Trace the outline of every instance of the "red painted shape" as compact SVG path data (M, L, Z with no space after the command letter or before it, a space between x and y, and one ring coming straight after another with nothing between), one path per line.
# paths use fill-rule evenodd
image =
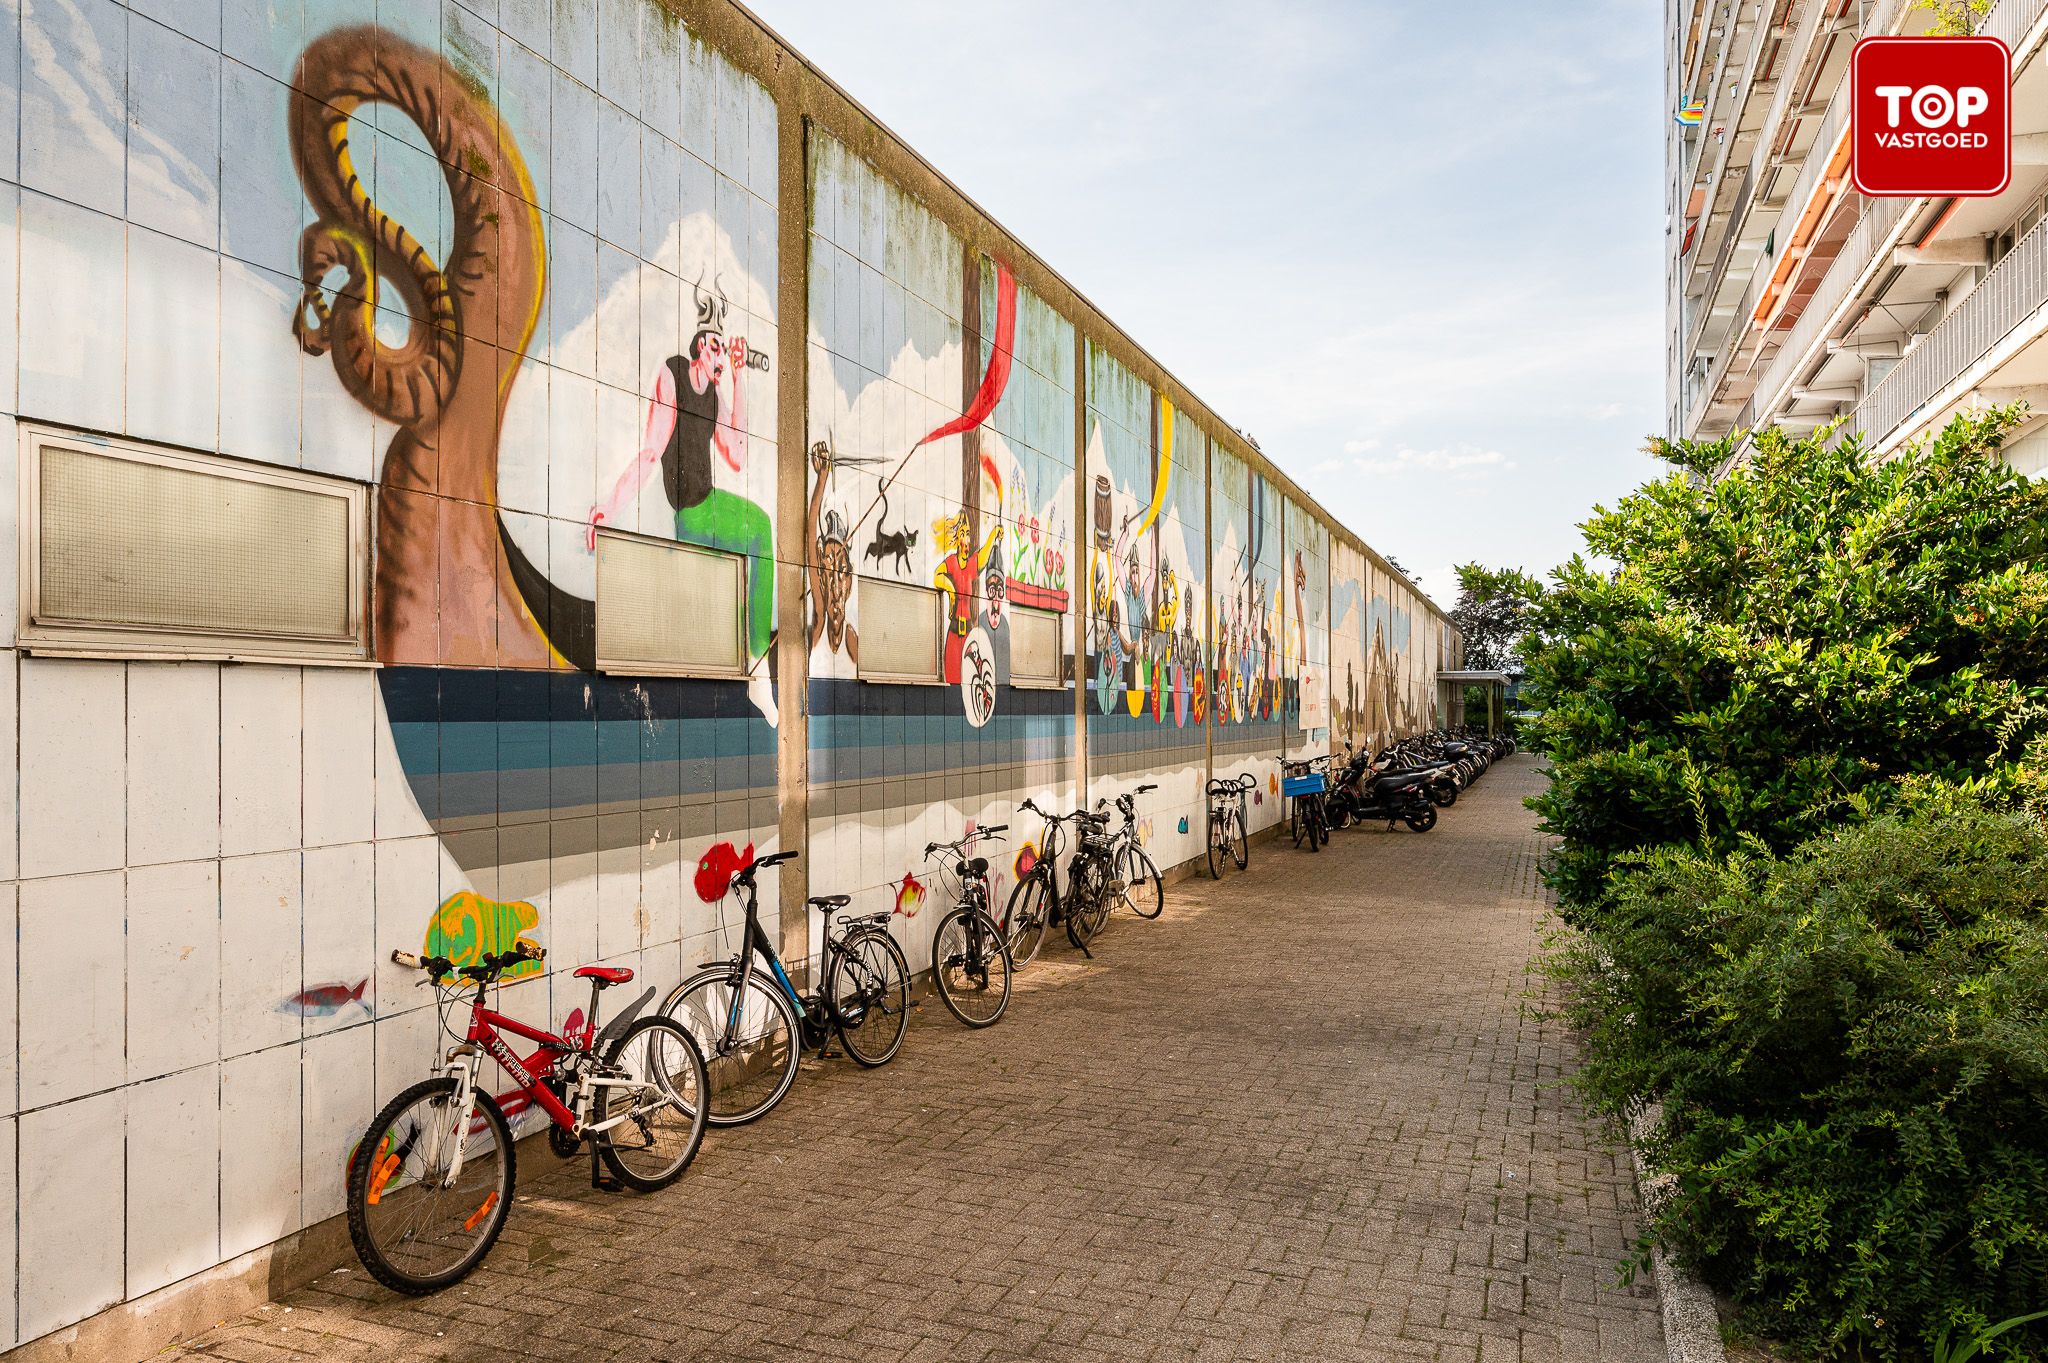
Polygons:
M724 897L735 874L754 864L754 847L750 842L743 852L737 851L730 841L713 844L700 860L693 884L701 901L714 904Z
M934 429L918 441L921 445L977 427L986 421L1000 401L1010 374L1016 319L1016 281L1008 267L997 261L997 321L990 362L975 396L966 413Z

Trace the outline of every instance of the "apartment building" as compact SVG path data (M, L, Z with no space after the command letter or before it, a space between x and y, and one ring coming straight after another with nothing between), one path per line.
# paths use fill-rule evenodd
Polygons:
M1849 53L1863 35L1926 33L1941 16L1914 0L1668 0L1666 29L1668 270L1667 279L1668 430L1679 437L1711 438L1771 424L1802 432L1838 419L1880 452L1896 448L1967 408L2027 399L2038 413L2008 445L2007 459L2029 473L2048 466L2048 234L2037 230L2048 210L2048 0L1999 0L1971 21L1975 33L2002 39L2013 53L2013 175L2006 192L1991 198L1870 199L1855 191L1849 172Z

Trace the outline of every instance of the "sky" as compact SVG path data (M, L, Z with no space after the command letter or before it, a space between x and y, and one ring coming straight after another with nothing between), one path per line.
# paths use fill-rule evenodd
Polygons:
M1369 544L1396 559L1446 608L1456 599L1453 564L1470 560L1543 572L1573 553L1585 514L1652 476L1642 440L1663 425L1660 7L1634 0L1435 5L1364 0L1262 0L1256 5L1150 0L750 0L760 17L929 160Z

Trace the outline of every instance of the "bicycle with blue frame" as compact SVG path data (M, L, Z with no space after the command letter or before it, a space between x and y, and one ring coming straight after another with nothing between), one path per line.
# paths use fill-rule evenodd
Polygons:
M796 858L797 852L785 851L762 858L734 874L727 889L742 903L744 920L737 954L686 979L667 996L660 1012L684 1025L704 1053L709 1093L706 1118L712 1125L734 1126L755 1120L779 1104L794 1082L802 1048L812 1048L822 1057L835 1031L848 1055L865 1067L885 1065L899 1051L908 1025L910 1000L908 960L887 930L889 911L840 918L835 936L833 915L850 903L848 895L813 896L807 904L822 915L822 947L817 991L799 993L759 920L755 872Z

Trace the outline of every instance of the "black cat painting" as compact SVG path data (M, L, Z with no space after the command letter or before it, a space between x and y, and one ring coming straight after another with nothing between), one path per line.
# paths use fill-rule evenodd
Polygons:
M915 527L907 525L895 531L887 531L882 528L887 514L886 488L882 493L880 511L876 518L876 532L863 550L863 560L874 560L877 564L892 557L896 560L896 571L903 574L909 572L909 552L917 543L918 531Z

